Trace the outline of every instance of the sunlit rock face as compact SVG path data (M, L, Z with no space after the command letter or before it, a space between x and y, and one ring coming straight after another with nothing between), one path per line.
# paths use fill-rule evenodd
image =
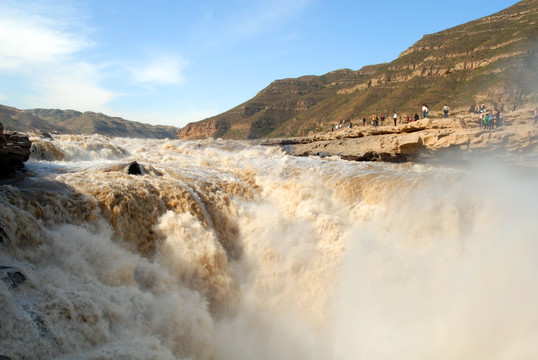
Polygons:
M472 156L507 157L519 162L525 159L536 159L538 155L538 129L534 124L531 107L503 114L500 122L496 120L491 129L480 124L482 118L477 114L458 114L446 119L423 119L416 121L407 122L401 113L395 127L391 119L385 126L373 126L369 123L365 126L359 125L352 128L346 128L306 137L266 140L261 143L282 145L290 154L305 156L338 156L348 160L397 162L420 161L442 159L445 154L456 160Z

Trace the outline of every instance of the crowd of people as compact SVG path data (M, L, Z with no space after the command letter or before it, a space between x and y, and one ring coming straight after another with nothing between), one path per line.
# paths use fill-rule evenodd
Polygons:
M484 103L479 106L473 106L475 114L479 115L478 124L480 129L491 130L502 128L504 119L503 115L503 111L495 107L494 109L489 109ZM392 118L394 126L420 120L421 117L418 112L411 116L407 114L399 115L394 111ZM386 116L383 114L380 115L374 114L369 117L362 117L362 126L364 127L368 125L376 127L385 125ZM345 125L348 128L355 128L359 127L359 123L352 124L354 123L350 119L349 122L345 121L341 121L338 123L331 126L333 131L340 129ZM429 113L429 109L426 104L422 104L420 111L423 119L428 117ZM442 108L444 119L448 118L451 109L446 103ZM538 125L538 107L534 109L534 123Z
M364 127L368 125L376 127L385 125L386 116L383 114L380 115L372 114L368 121L366 117L362 117L362 126ZM413 121L417 121L420 119L420 115L416 113L412 116L405 114L400 116L394 111L392 118L394 126L396 126L399 124L408 123ZM422 118L427 118L429 113L428 105L423 104L421 108ZM332 131L340 129L343 127L345 122L341 121L335 124L331 125ZM447 118L450 110L449 106L445 104L443 108L444 117ZM354 125L350 119L346 127L349 128L357 128L359 124Z
M503 121L503 112L496 108L493 110L488 110L486 106L482 104L479 109L479 118L478 122L480 128L488 130L492 130L495 128L501 128Z

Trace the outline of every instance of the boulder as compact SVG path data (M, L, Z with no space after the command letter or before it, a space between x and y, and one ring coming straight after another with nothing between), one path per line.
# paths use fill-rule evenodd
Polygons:
M31 150L31 142L28 137L28 136L14 132L4 132L3 126L0 122L0 178L4 178L20 172L24 170L24 163L30 158Z
M6 146L7 142L7 141L3 133L4 132L3 125L4 124L0 123L0 149L4 148Z
M143 165L135 161L127 163L120 163L112 165L106 166L99 171L108 172L119 172L130 175L146 175L159 176L163 176L162 172L149 165Z
M12 267L8 266L0 266L0 279L5 283L12 289L15 289L26 281L26 277L18 270Z

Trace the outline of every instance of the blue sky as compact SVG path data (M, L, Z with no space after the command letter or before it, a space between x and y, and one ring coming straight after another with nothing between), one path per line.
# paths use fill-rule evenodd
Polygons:
M437 32L499 11L516 3L512 0L392 1L294 0L72 0L37 1L25 0L0 0L0 104L22 109L41 108L75 109L81 111L93 111L151 124L164 124L180 127L230 109L253 97L274 80L305 75L319 75L342 68L357 70L366 65L391 61L425 34Z

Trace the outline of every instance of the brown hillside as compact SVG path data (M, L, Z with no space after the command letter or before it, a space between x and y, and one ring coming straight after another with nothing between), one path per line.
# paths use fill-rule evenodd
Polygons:
M329 129L332 124L343 122L356 122L373 114L389 116L394 112L412 114L418 112L422 103L427 103L435 116L446 102L455 112L467 112L483 102L490 107L509 108L531 105L537 103L538 63L536 55L538 44L538 0L524 0L496 14L443 31L425 36L390 63L367 66L357 71L346 69L334 71L321 76L306 76L295 79L276 80L250 100L222 114L197 122L189 124L179 132L178 137L185 139L216 137L239 139L298 136Z
M20 110L15 108L0 105L0 120L8 130L24 132L33 131L41 131L54 133L99 134L109 136L140 138L154 138L158 139L173 138L177 135L178 128L172 126L156 125L152 125L131 121L118 117L111 117L101 113L89 112L81 112L73 110L45 109Z

